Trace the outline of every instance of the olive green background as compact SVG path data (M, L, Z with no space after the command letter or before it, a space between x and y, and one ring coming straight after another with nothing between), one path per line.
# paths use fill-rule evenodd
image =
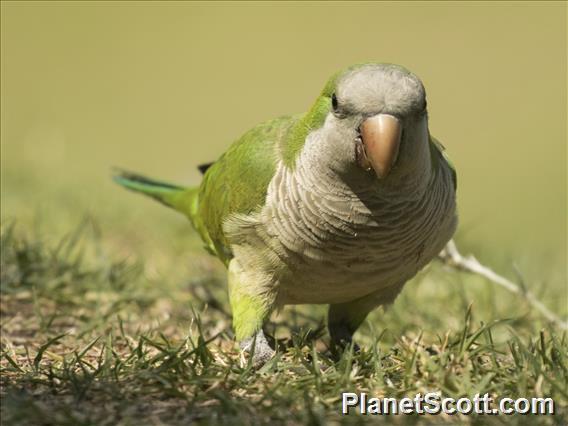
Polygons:
M2 219L62 210L103 217L114 209L140 226L153 227L153 223L183 220L159 206L121 191L109 181L109 167L117 165L176 182L198 184L197 164L217 158L239 135L259 122L279 115L300 112L308 108L331 73L356 62L375 60L403 64L423 79L428 94L431 132L444 143L458 170L460 223L459 238L489 259L493 256L518 262L526 268L545 259L547 266L539 272L541 278L566 281L566 102L567 88L566 3L369 3L301 3L2 2L2 84L1 89Z

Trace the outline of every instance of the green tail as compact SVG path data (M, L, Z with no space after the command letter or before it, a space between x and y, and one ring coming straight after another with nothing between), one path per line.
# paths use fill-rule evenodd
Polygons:
M183 187L151 179L141 175L122 170L116 170L112 177L114 181L127 189L144 194L171 208L184 214L195 224L194 220L197 214L198 200L198 188L191 188Z

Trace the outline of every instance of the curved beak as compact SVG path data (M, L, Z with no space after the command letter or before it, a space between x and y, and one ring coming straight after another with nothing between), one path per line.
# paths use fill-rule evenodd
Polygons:
M400 144L402 129L401 123L396 117L386 114L378 114L364 120L361 125L360 130L362 141L367 159L379 178L383 178L388 175L397 158Z

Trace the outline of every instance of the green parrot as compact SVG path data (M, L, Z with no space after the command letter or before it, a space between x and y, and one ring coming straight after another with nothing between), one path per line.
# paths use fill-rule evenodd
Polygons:
M209 250L227 266L229 295L235 334L243 349L252 351L255 364L263 364L275 354L261 329L273 310L289 304L329 304L328 323L332 347L343 348L352 341L352 335L373 309L393 302L405 283L439 253L451 238L457 225L456 200L456 173L443 148L429 133L425 90L419 78L402 66L380 63L367 63L349 67L331 76L307 113L273 119L250 129L215 162L199 168L205 174L199 187L177 186L120 170L113 178L125 188L147 195L187 216Z

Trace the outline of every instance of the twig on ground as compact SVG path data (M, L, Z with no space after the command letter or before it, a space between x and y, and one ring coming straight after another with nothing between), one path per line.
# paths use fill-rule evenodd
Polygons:
M568 330L568 322L563 320L551 311L537 299L533 293L526 289L501 276L489 268L483 265L472 255L465 257L458 250L454 241L452 239L440 254L439 257L445 264L456 269L479 275L485 278L491 282L502 287L511 292L522 296L527 302L535 308L549 321L554 323L564 330Z

